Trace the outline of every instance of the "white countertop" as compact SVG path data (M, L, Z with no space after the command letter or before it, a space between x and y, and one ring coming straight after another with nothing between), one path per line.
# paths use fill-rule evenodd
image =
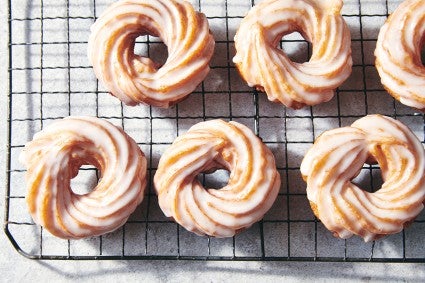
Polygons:
M206 282L216 282L242 280L240 282L268 282L286 280L295 281L312 281L316 282L333 280L338 281L371 281L425 281L425 264L395 263L355 263L299 262L249 262L191 261L183 261L145 260L131 261L117 260L95 261L91 260L85 261L45 261L29 260L16 252L3 232L0 235L0 273L2 277L0 281L13 282L34 282L45 279L68 281L82 280L87 281L99 281L103 280L114 281L121 279L132 281L161 281L182 282L187 281ZM8 61L7 32L7 0L0 0L0 66L4 66L0 70L0 194L0 212L4 211L6 149L7 109L8 75L7 71Z

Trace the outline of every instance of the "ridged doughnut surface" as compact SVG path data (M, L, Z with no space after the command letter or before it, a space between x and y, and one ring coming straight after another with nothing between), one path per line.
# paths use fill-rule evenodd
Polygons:
M324 225L337 236L344 238L350 237L354 234L360 236L366 241L370 241L386 235L399 232L423 210L425 197L425 156L424 147L418 139L405 125L391 118L378 115L370 115L358 120L350 126L327 131L321 135L307 153L301 165L301 172L307 184L307 196L314 212ZM351 182L359 173L365 162L375 161L379 164L384 182L381 188L373 193L366 192Z
M215 44L206 18L203 14L195 11L189 2L177 0L121 0L112 4L97 20L92 27L89 40L88 55L97 78L106 86L111 93L126 104L131 105L142 103L160 107L167 107L182 100L196 88L206 76L209 71L208 65L214 49ZM159 37L168 48L168 57L164 65L160 67L150 59L134 54L134 48L136 37L148 34Z
M165 215L172 218L186 229L200 235L208 235L218 237L229 237L251 225L262 218L272 205L277 196L280 186L280 176L276 169L274 158L271 152L251 130L244 125L234 122L225 122L221 120L214 120L199 123L190 128L188 132L177 138L161 157L154 179L154 183L158 196L160 206ZM204 188L197 179L197 175L203 172L212 172L219 168L226 169L230 172L228 184L220 189Z
M236 55L233 59L241 75L249 85L267 93L269 101L279 102L289 107L297 109L307 105L314 105L328 101L333 97L334 89L343 83L350 74L352 65L350 32L345 22L340 14L340 10L343 4L341 0L266 0L253 7L242 21L235 38ZM288 57L278 46L282 37L295 31L300 32L306 40L312 43L313 50L310 60L304 63L292 62Z
M420 110L425 112L425 68L421 59L421 49L423 48L425 40L425 0L408 0L401 3L397 9L389 17L379 33L375 52L376 60L375 64L381 78L381 81L387 91L396 99L406 105Z
M26 167L27 194L26 199L31 216L36 223L41 225L55 236L67 239L75 239L99 235L112 231L123 225L129 216L142 201L146 184L146 158L134 141L120 129L108 122L94 117L69 117L52 123L34 136L33 140L26 145L20 156L20 160ZM70 180L77 176L80 166L90 164L100 169L100 179L93 191L83 195L74 194L70 186Z

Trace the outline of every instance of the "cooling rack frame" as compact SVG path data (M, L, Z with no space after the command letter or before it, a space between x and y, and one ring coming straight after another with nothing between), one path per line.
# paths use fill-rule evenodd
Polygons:
M43 42L44 21L58 19L65 20L67 24L67 42L52 42L48 44L65 44L68 50L67 64L64 68L68 74L69 116L71 112L71 95L72 95L70 75L71 69L87 69L91 66L71 66L70 59L70 49L72 45L85 42L70 41L70 20L76 19L87 20L96 20L96 0L93 0L93 17L77 16L70 16L70 1L63 1L67 7L67 17L44 17L43 12L43 0L40 0L40 17L14 18L12 14L12 0L8 0L9 51L9 75L7 149L7 168L5 206L4 231L15 249L24 256L31 259L54 260L195 260L200 261L213 260L228 261L232 260L245 261L302 261L341 262L412 262L425 263L425 257L408 257L405 250L406 240L404 230L402 234L402 255L397 257L374 257L374 242L368 256L350 256L345 242L344 254L340 256L319 256L317 240L319 220L315 219L305 220L293 220L288 216L286 220L261 220L257 227L259 235L259 254L254 256L248 255L239 255L236 251L235 237L232 238L231 253L226 255L217 255L211 254L210 249L212 238L207 238L208 246L208 253L201 255L185 255L180 252L180 238L181 228L173 222L168 220L156 221L145 220L132 222L139 224L145 224L145 253L137 255L127 255L125 249L125 228L122 233L122 250L112 255L102 254L102 237L99 238L100 248L98 255L87 255L71 254L71 242L67 240L67 254L63 255L43 254L43 231L40 227L39 251L35 253L30 253L21 248L22 243L16 240L10 229L11 225L19 227L36 225L31 222L19 222L10 220L11 199L23 199L23 196L12 196L11 191L11 173L25 171L12 168L12 149L21 147L12 144L13 125L18 122L39 122L42 129L43 123L64 117L43 117L43 95L62 93L43 89L43 71L56 68L43 66L43 47L48 43ZM223 4L226 12L225 16L207 16L209 20L224 20L225 26L225 39L215 41L225 46L226 63L222 66L212 66L212 69L223 69L227 74L228 89L223 91L229 97L228 101L229 107L228 115L208 115L205 110L205 96L212 93L205 89L203 84L193 93L202 95L203 111L201 115L185 117L180 117L177 104L175 116L153 116L151 106L146 116L125 116L123 110L125 106L121 105L121 116L102 116L96 107L96 116L107 119L119 119L123 128L125 119L148 120L150 125L149 133L152 135L149 141L138 145L150 147L149 177L152 178L155 168L152 164L152 146L157 145L169 145L151 140L154 129L152 120L175 119L177 124L177 132L179 132L179 120L190 119L205 120L219 118L231 120L244 119L253 119L253 131L260 136L261 124L261 119L281 119L286 130L288 119L311 119L312 133L311 139L304 141L289 142L285 132L283 141L276 142L285 148L285 164L279 168L286 177L284 184L285 189L280 194L286 201L286 209L289 216L290 196L305 196L305 194L290 192L289 172L299 170L299 166L291 166L288 161L288 143L310 144L316 138L314 128L314 119L337 118L339 127L343 118L352 119L359 118L365 115L342 114L340 102L340 93L347 92L357 92L365 96L364 103L366 115L369 107L366 93L383 90L366 87L366 69L374 65L366 63L363 45L366 42L373 42L377 39L368 39L363 37L362 17L388 17L388 0L385 1L386 9L386 14L373 14L361 15L362 0L358 0L359 14L346 14L344 18L359 17L360 31L360 38L352 40L361 44L361 64L353 65L362 71L362 89L345 89L336 91L337 114L323 115L316 115L310 106L309 113L289 115L285 108L283 115L262 116L259 104L260 94L255 90L233 90L231 86L231 71L234 67L231 62L231 50L232 40L229 34L229 19L242 19L242 16L233 16L228 14L228 0L224 0ZM19 93L14 92L13 81L13 72L18 70L38 70L41 74L39 91L33 92L40 95L40 118L22 119L12 117L13 97ZM169 224L176 226L177 241L176 245L177 253L173 255L148 253L148 227L151 223L161 225ZM309 223L314 226L314 254L310 256L291 256L291 227L293 223ZM282 223L287 226L287 256L271 256L267 254L265 246L266 242L263 229L266 223ZM15 42L12 36L14 23L21 21L38 21L40 25L40 42ZM34 68L30 67L18 68L14 67L14 49L18 46L40 46L40 66ZM253 107L251 115L232 114L232 96L240 93L250 93ZM393 118L410 117L421 117L425 122L425 115L418 113L398 113L395 101L393 102ZM281 42L307 43L307 52L310 54L311 45L304 41L296 39L290 40L286 39ZM98 102L100 94L108 93L100 90L97 81L95 93ZM149 213L149 199L154 197L151 191L147 196L148 205L147 213ZM150 41L147 37L148 55L149 47L158 42ZM372 170L377 169L371 166L364 168L372 174ZM202 0L198 0L198 6L201 11ZM414 222L425 223L423 219ZM252 0L251 6L255 4Z

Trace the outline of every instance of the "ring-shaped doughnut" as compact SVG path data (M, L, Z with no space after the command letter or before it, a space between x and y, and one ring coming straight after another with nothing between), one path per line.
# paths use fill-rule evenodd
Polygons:
M205 15L195 11L189 2L177 0L120 0L108 7L92 26L88 46L88 56L98 79L105 85L112 94L128 105L134 105L142 103L160 107L167 107L180 101L193 91L202 81L209 71L209 62L213 53L215 42L209 30L209 26ZM164 65L160 67L150 59L134 54L134 48L136 37L148 34L159 37L167 46L168 57Z
M377 115L370 115L356 121L350 126L327 131L321 135L307 153L301 164L301 172L307 184L307 196L315 214L334 235L343 238L348 238L354 234L360 236L366 241L377 239L385 235L399 232L423 210L425 197L425 154L424 147L415 135L404 125L400 122L388 117ZM381 188L372 193L363 190L351 182L359 173L365 162L370 163L375 161L379 164L384 182Z
M225 122L221 120L213 120L199 123L191 127L188 132L178 137L161 157L154 179L154 183L158 196L160 207L167 217L171 217L178 223L188 230L200 235L208 235L218 237L229 237L251 225L262 218L276 199L280 186L280 176L276 169L274 157L272 153L250 129L243 125L236 122ZM197 179L197 175L203 172L212 172L219 168L226 169L230 172L228 184L220 189L205 188Z
M242 21L235 37L236 54L233 60L244 80L251 86L266 93L270 101L279 102L289 107L296 109L309 105L314 105L328 101L333 97L335 88L342 84L350 74L352 65L350 32L340 13L342 5L342 0L265 0L253 7ZM278 46L282 37L295 31L300 32L306 40L312 43L312 52L310 60L304 63L292 62L288 57Z
M27 192L26 199L30 214L35 222L41 225L52 234L58 237L68 239L76 239L99 235L115 230L124 224L129 216L142 201L146 184L146 158L132 138L125 134L122 130L108 122L94 117L69 117L64 119L56 121L34 135L33 140L26 145L20 156L20 160L27 168L26 176L27 186ZM77 175L81 166L88 164L95 166L100 172L100 180L94 189L89 193L80 195L75 193L71 190L70 180Z
M425 40L425 0L406 0L400 4L396 10L392 13L380 30L376 46L375 53L376 59L375 64L381 78L381 81L387 91L397 100L406 105L417 109L423 112L425 111L425 67L421 59L421 51L424 46Z

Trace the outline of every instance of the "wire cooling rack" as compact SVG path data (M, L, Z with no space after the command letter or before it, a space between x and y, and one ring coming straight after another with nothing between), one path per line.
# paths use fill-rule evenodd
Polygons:
M346 1L342 13L351 30L354 67L352 75L336 92L336 96L328 103L296 111L268 102L264 95L248 87L240 78L231 60L234 54L233 36L241 20L254 2L243 0L232 1L196 0L192 2L196 9L206 14L216 41L215 53L211 63L211 73L188 99L169 109L158 109L145 106L127 107L111 96L95 78L86 56L87 43L90 25L113 0L82 0L76 1L54 0L9 0L9 73L8 156L5 207L5 232L18 252L32 259L180 259L203 260L270 260L293 261L370 261L425 262L425 220L424 213L405 231L368 244L356 237L346 240L335 239L312 214L305 193L305 185L299 172L302 157L318 135L325 130L346 125L367 114L379 113L391 116L405 122L424 143L424 116L394 101L383 89L374 66L373 51L379 29L400 1ZM137 142L148 158L150 181L153 177L161 153L176 137L197 122L218 118L238 121L252 128L274 152L282 180L281 190L273 207L260 222L233 238L223 239L196 236L164 217L158 206L156 197L150 185L143 202L123 227L110 234L85 240L69 241L55 238L33 222L27 211L24 198L25 192L24 169L18 161L18 156L25 143L32 139L33 134L53 121L71 115L89 115L104 118L124 128ZM307 61L312 47L298 34L294 33L283 38L280 45L295 61ZM135 50L162 63L167 56L165 46L152 36L137 38ZM83 193L97 182L96 169L84 166L72 183L74 191ZM365 166L356 181L369 190L379 187L382 182L377 166ZM226 172L219 171L215 174L201 176L203 182L214 188L226 183Z

